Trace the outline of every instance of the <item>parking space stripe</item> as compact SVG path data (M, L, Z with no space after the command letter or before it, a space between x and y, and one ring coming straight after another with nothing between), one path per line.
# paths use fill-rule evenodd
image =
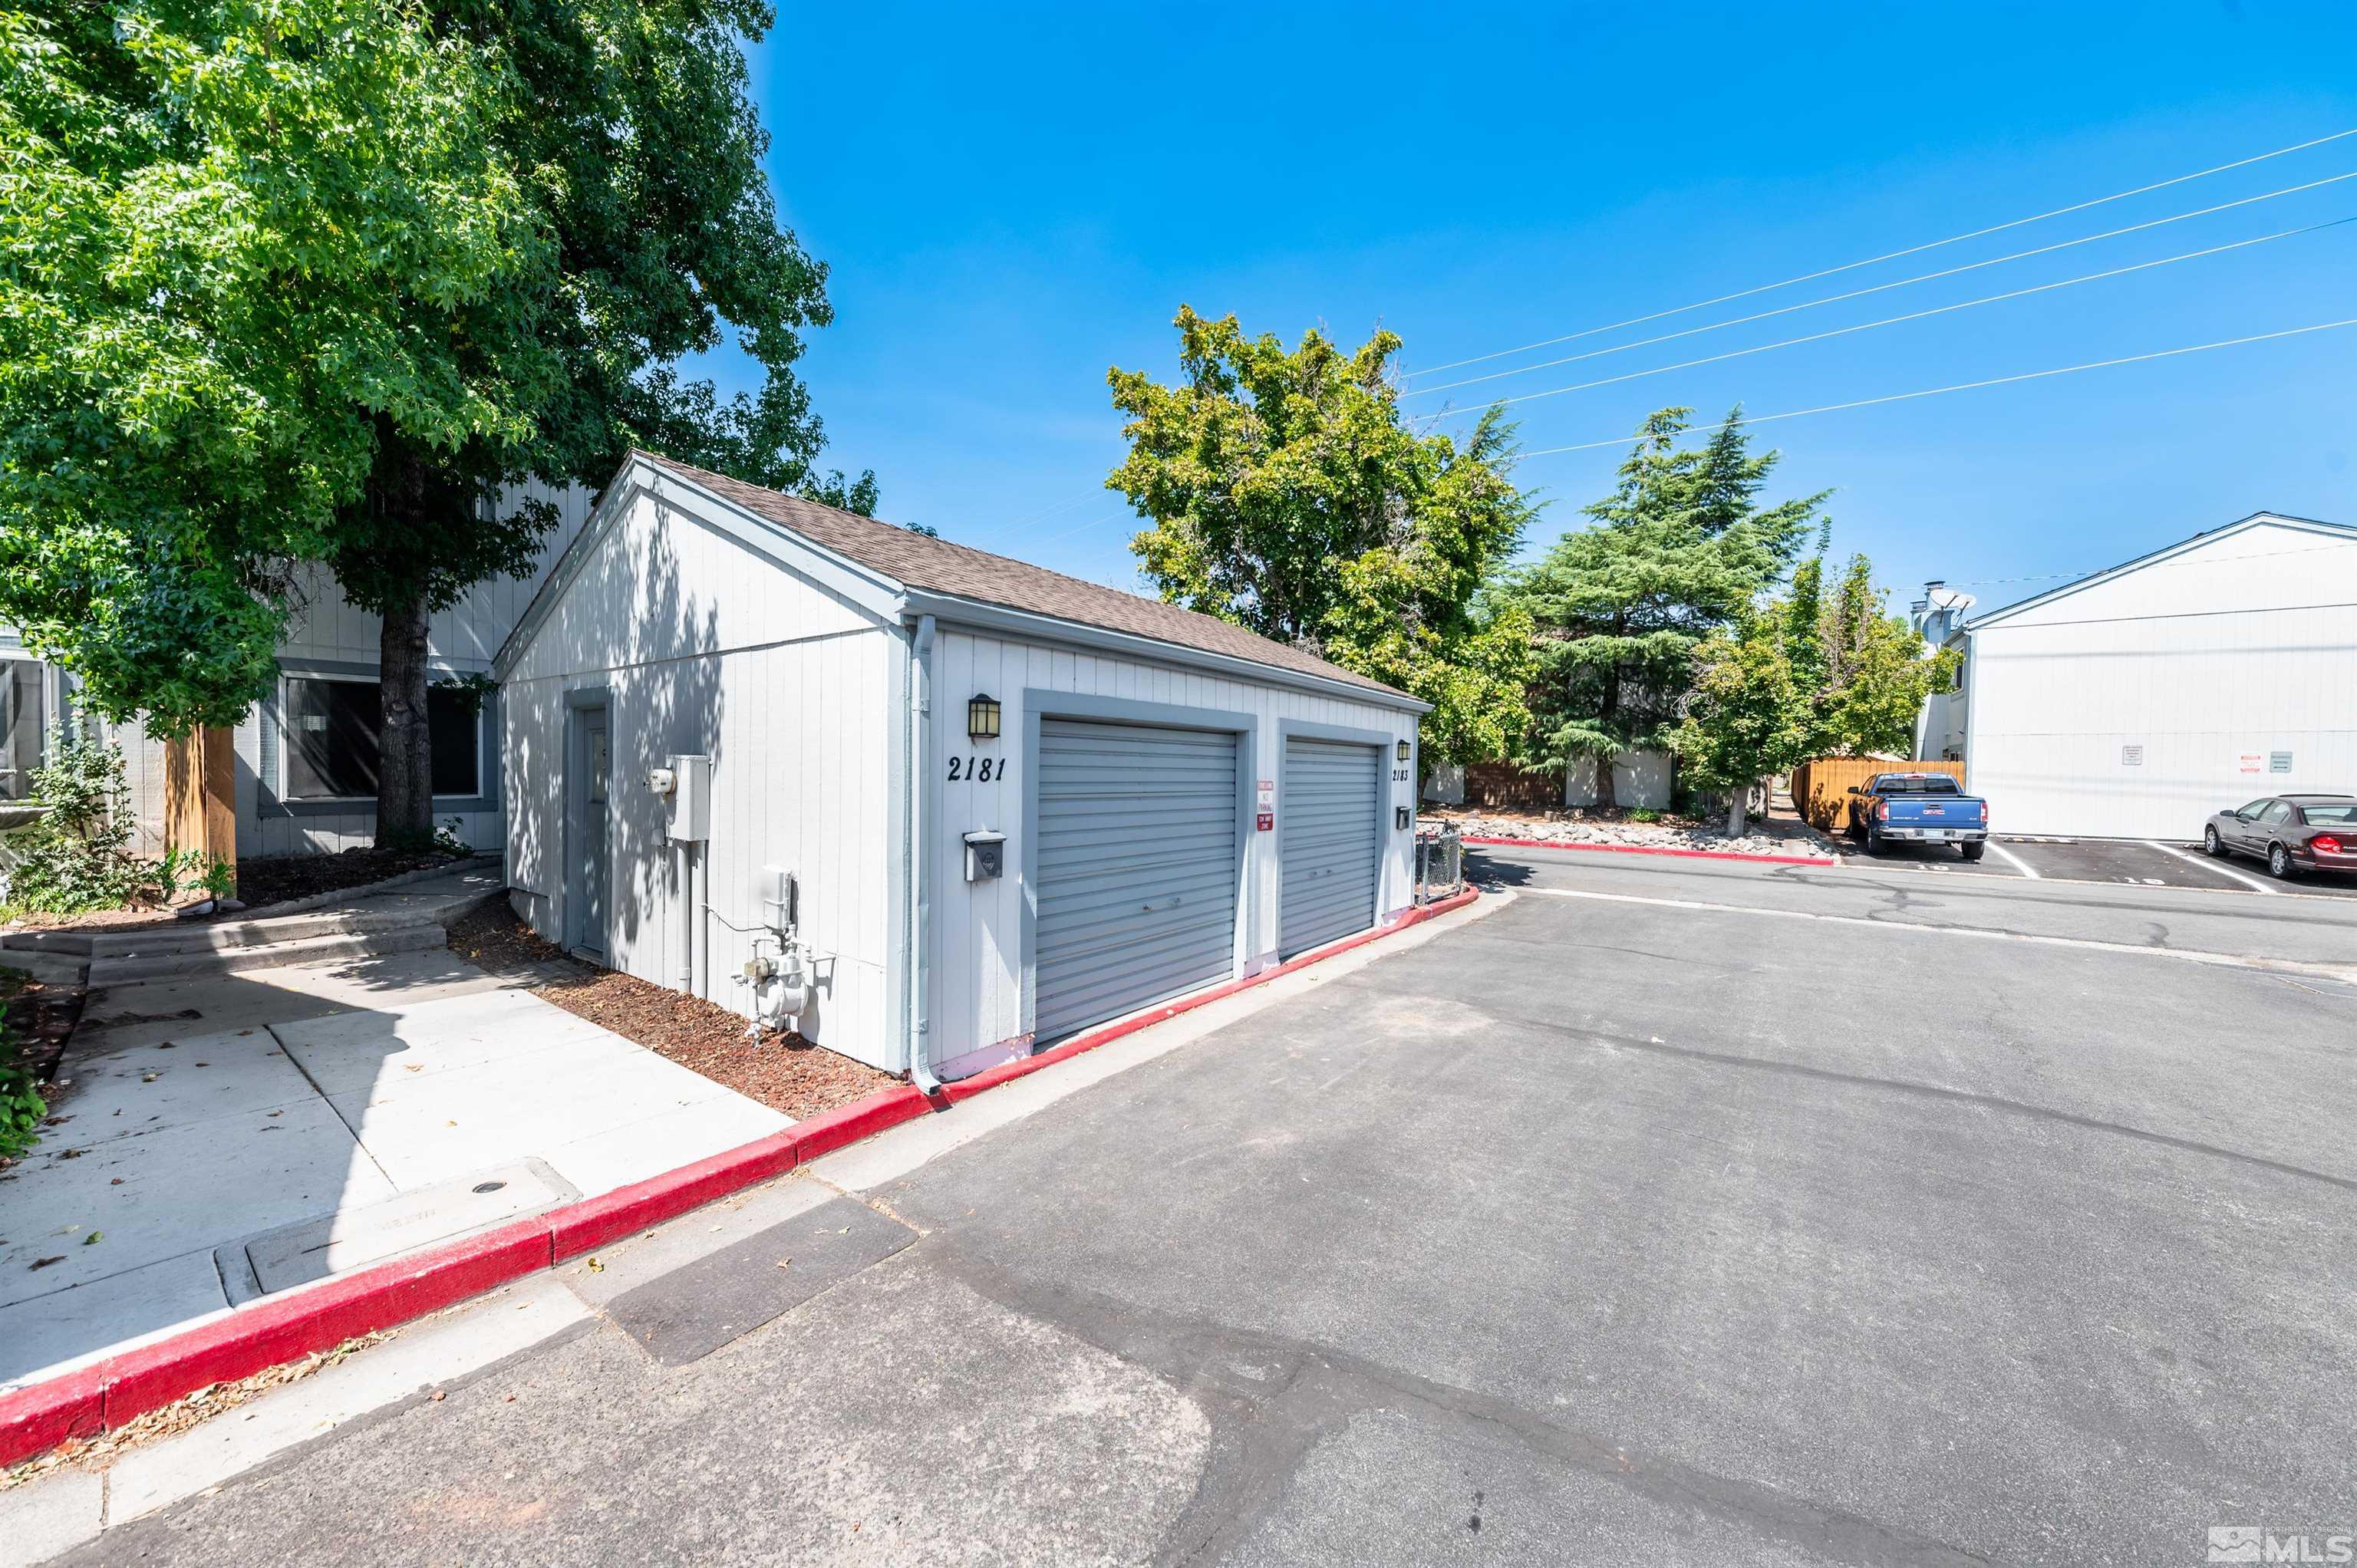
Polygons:
M2144 841L2147 846L2195 865L2230 878L2263 894L2278 895L2278 889L2212 859L2199 859L2190 854L2154 841Z
M1527 886L1516 890L1518 896L1607 902L1845 925L1887 931L2026 943L2276 973L2310 976L2357 984L2357 966L2262 958L2201 950L2178 949L2022 932L1978 926L1947 925L1706 901Z
M2005 848L1993 838L1985 841L1990 849L2007 863L2018 870L2023 876L2034 880L2042 879L2040 873L2026 862Z

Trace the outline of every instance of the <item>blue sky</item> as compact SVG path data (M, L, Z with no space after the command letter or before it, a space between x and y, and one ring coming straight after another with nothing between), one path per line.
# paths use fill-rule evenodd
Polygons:
M1409 371L1646 314L2120 191L2357 126L2357 5L2244 5L1547 7L830 6L789 10L751 59L782 212L831 273L837 317L803 360L837 465L877 469L886 516L1096 580L1133 586L1132 518L1102 481L1124 450L1103 381L1109 364L1176 374L1171 317L1181 301L1292 339L1315 324L1353 345L1379 323L1403 334ZM2050 585L1989 581L2098 568L2262 508L2356 522L2357 327L2195 355L1762 425L1784 456L1776 495L1832 487L1837 550L1868 552L1898 605L1935 575L1997 604ZM1617 437L1661 404L1770 413L2357 317L2357 223L2019 299L1518 405L1528 449ZM1533 392L2357 215L2356 179L2045 255L1409 403ZM2169 216L2357 170L2357 137L1871 268L1457 373L1493 371ZM1519 477L1552 499L1532 548L1580 523L1577 507L1609 488L1617 447L1529 458Z

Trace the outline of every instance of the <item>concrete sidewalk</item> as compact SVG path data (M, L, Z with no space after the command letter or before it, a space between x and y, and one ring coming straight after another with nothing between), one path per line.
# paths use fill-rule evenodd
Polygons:
M111 988L99 994L59 1075L72 1084L53 1109L62 1120L16 1168L0 1175L0 1391L22 1386L279 1291L641 1179L785 1128L791 1120L443 951L426 951L351 962Z

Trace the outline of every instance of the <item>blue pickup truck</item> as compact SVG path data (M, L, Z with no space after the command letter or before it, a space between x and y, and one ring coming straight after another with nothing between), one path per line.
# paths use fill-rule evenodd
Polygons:
M1964 794L1956 779L1945 773L1892 772L1874 776L1863 786L1851 786L1850 834L1862 840L1868 854L1879 854L1885 843L1955 844L1964 861L1976 862L1984 856L1988 832L1988 810L1985 800Z

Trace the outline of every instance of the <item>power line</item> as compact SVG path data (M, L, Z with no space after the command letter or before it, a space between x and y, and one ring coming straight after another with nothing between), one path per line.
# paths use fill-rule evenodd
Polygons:
M2357 134L2357 127L2262 154L2106 196L1878 255L1635 317L1408 372L1409 377L1430 374L1630 327L1910 255L2096 207L2328 144Z
M1748 426L1812 415L2015 383L2287 338L2357 325L2357 317L2031 372L2017 374L1735 420L1734 425ZM1625 445L1637 438L1626 435L1607 439L1544 448L1518 454L1524 458Z
M1943 587L1991 586L2067 579L2075 580L2092 577L2121 569L2136 563L2130 562L2089 569L1986 579L1944 580L1938 585ZM2357 538L2334 541L2322 544L2236 555L2221 561L2219 565L2324 551L2348 550L2357 545Z
M2357 170L2271 192L1997 257L1646 338L1404 392L1405 396L1425 395L1613 354L1891 290L2179 222L2355 178Z
M2344 218L2168 257L1974 299L1675 363L1494 401L1484 407L1497 408L1695 367L1937 316L2212 255L2357 221L2357 218ZM1459 418L1474 411L1458 410Z

